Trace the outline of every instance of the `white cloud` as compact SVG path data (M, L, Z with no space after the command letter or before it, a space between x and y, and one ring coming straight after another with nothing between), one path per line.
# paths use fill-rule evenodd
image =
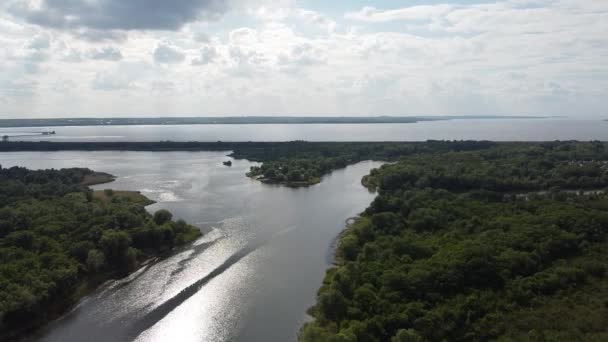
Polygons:
M253 29L246 27L242 27L244 28L239 28L234 30L230 32L229 37L229 43L237 45L253 45L259 42L257 31Z
M104 47L100 49L93 49L89 50L88 55L89 58L95 60L120 61L123 57L122 53L119 48L109 46L108 47ZM77 58L76 56L72 56L72 58Z
M122 90L127 89L131 86L132 82L126 75L118 73L104 72L98 72L93 80L91 85L93 89L98 90L107 91Z
M171 46L163 44L161 44L153 51L153 57L155 62L161 64L174 64L183 62L185 59L185 54L176 47Z
M40 34L35 37L28 42L27 47L27 48L35 50L44 50L49 49L51 45L50 41L51 39L49 35L47 34Z
M192 64L195 65L206 65L211 63L218 57L218 53L215 47L206 45L201 48L199 57L192 60Z
M76 62L80 62L83 60L82 57L82 53L79 51L75 49L68 49L61 53L60 60L64 62L70 62L68 63Z
M327 57L324 51L319 49L315 49L310 43L304 43L302 44L296 45L287 53L280 54L278 58L279 64L284 65L295 67L312 66L318 64L327 62Z
M193 34L192 39L197 42L204 43L209 43L210 41L210 36L203 32L196 32L194 33Z
M346 13L344 18L374 23L396 21L427 21L442 15L450 13L456 6L443 4L441 5L424 5L388 10L380 10L370 6L367 6L358 11Z
M300 2L261 0L251 1L231 0L229 7L236 9L220 21L214 22L205 19L167 20L164 27L130 29L149 22L118 25L114 19L105 22L107 27L89 22L90 16L78 27L63 28L18 17L0 8L0 117L10 115L34 116L70 112L66 115L98 115L154 113L160 115L200 114L199 108L216 115L262 114L476 114L525 114L604 115L608 97L608 2L593 0L513 0L474 4L433 4L387 9L381 7L351 8L338 15L302 8Z

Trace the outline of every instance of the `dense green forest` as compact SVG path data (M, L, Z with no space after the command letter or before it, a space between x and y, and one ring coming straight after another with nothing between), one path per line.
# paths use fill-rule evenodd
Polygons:
M200 231L181 220L173 222L171 213L163 209L151 215L144 208L150 201L138 193L106 191L94 192L85 185L112 180L112 176L96 173L87 169L73 169L33 171L18 167L0 168L0 339L7 339L37 326L61 314L86 293L106 280L124 276L150 257L159 255L175 246L194 240L200 235Z
M608 226L608 145L604 143L555 142L498 144L472 151L440 151L412 154L374 171L362 182L378 191L378 196L357 221L350 225L340 238L336 253L336 267L329 270L319 291L316 305L309 310L314 319L302 328L298 339L305 341L608 341L608 335L608 248L607 238Z
M311 313L315 320L303 326L299 336L301 341L581 341L608 341L608 280L606 273L608 258L606 235L608 228L608 144L597 142L502 143L462 141L452 142L430 141L422 143L316 143L299 142L279 143L173 143L0 143L0 150L151 150L155 151L200 150L233 151L232 157L262 162L248 174L267 182L291 185L310 185L331 171L362 160L373 159L393 162L373 171L361 181L379 194L368 209L340 237L336 252L336 266L328 271ZM85 192L78 192L88 205L112 205L108 195L88 201ZM87 260L82 259L77 272L87 272ZM74 196L72 190L66 190L64 197ZM103 251L103 246L96 244L93 250Z

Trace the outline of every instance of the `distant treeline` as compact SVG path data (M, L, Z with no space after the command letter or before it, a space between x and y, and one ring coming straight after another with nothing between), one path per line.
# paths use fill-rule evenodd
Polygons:
M262 165L252 167L248 175L267 183L274 183L292 186L306 186L320 182L321 177L332 171L363 160L396 161L403 157L421 154L482 150L499 146L510 148L538 146L561 146L569 143L563 142L531 143L498 143L486 141L438 141L416 142L306 142L302 141L284 142L180 142L162 141L160 142L8 142L0 143L0 152L19 151L187 151L233 151L231 156L237 159L244 159L263 163Z
M171 118L167 117L151 118L78 118L70 119L66 118L46 119L0 119L0 127L42 127L65 126L95 126L128 125L181 125L204 124L369 124L392 123L413 123L421 121L428 121L458 119L482 119L511 118L537 118L539 117L505 116L418 116L414 117L396 116L379 116L357 117L349 116L333 117L329 116L317 117L279 116L241 116L237 117L179 117Z
M61 151L65 150L76 151L233 151L231 156L237 159L245 159L264 163L259 167L252 167L248 175L267 183L274 183L292 186L306 186L319 182L322 176L332 171L363 160L375 160L394 161L401 157L413 154L440 151L454 151L482 149L495 145L491 142L479 141L457 141L449 142L435 141L410 143L398 142L306 142L302 141L286 142L178 142L165 141L161 142L8 142L0 143L0 151Z
M433 150L466 150L486 148L497 144L489 141L438 141L416 142L309 142L303 141L281 142L181 142L166 141L152 142L54 142L42 141L38 142L20 141L0 143L0 152L47 151L233 151L232 156L238 159L248 159L254 161L268 161L286 158L310 158L343 156L347 154L356 154L361 157L388 158L396 157L406 153L415 153Z

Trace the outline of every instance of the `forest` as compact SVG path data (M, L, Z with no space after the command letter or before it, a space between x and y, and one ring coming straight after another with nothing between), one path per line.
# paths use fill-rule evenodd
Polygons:
M314 184L331 171L367 159L391 162L365 176L361 183L378 193L373 203L340 235L335 253L335 266L328 270L314 305L308 312L315 319L301 327L299 341L514 341L608 341L608 253L606 237L608 221L608 144L599 142L500 143L481 141L432 141L416 143L313 143L299 141L280 143L173 143L0 143L0 150L201 150L232 151L231 157L261 162L248 175L266 182L300 187ZM19 227L23 220L35 238L9 235L15 231L2 231L2 256L1 288L11 288L10 297L1 297L3 325L16 322L60 290L81 288L99 275L103 279L125 272L135 255L151 255L167 246L156 232L171 227L177 244L181 222L157 221L141 210L141 221L123 225L125 205L105 193L92 195L78 183L83 181L82 170L63 171L59 174L50 173L40 182L37 175L18 176L17 186L4 175L1 197L0 227ZM8 281L20 272L35 280L22 287ZM82 250L65 240L72 238L63 222L77 227L72 239L87 244ZM25 213L33 201L35 208L52 208L35 212L45 219L32 221ZM77 206L88 207L82 227L79 220ZM121 232L128 244L107 242ZM17 306L5 298L22 298ZM96 271L96 261L103 260L102 267ZM58 220L50 211L63 213ZM10 172L30 174L17 168ZM46 269L61 270L47 275ZM128 208L143 207L130 202ZM121 253L110 252L120 246Z
M19 167L5 168L0 167L0 340L11 339L58 316L67 310L83 296L107 280L123 277L151 258L162 254L174 247L195 240L200 234L200 230L180 220L173 222L171 212L160 210L153 215L148 213L144 207L152 202L138 193L107 190L94 192L87 185L111 181L113 177L86 169L41 170L34 171Z
M315 320L304 325L299 334L299 341L600 341L608 341L608 280L605 273L608 262L607 236L608 228L608 145L604 143L551 142L547 143L497 144L483 149L464 151L440 151L412 154L373 171L362 182L379 193L367 210L340 236L336 252L336 266L328 270L315 304L309 311Z

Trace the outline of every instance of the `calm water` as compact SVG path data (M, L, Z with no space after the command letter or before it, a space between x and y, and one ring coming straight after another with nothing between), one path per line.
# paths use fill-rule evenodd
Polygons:
M58 127L49 129L57 130L57 135L40 137L22 137L15 140L89 141L158 141L163 140L184 141L281 141L303 140L312 141L425 141L430 139L439 140L484 140L507 141L594 140L608 140L608 122L599 120L545 119L492 119L478 120L457 120L426 122L407 124L381 124L365 125L361 124L289 125L201 125L179 126L100 126L78 127ZM19 129L0 129L0 135L43 131L50 128L18 128Z
M72 312L43 331L38 340L67 342L99 341L291 341L306 317L304 312L312 304L330 258L332 241L343 228L345 220L362 211L374 197L360 185L360 178L380 163L364 162L335 172L324 178L322 183L306 189L293 189L267 185L248 179L244 174L253 163L240 160L233 161L233 168L222 166L226 153L210 152L187 153L101 152L92 153L59 152L55 153L0 153L0 163L5 167L16 165L37 168L87 167L119 176L116 182L97 187L139 191L159 202L148 209L152 211L162 208L170 209L176 216L211 231L193 245L154 265L98 291L84 301Z

